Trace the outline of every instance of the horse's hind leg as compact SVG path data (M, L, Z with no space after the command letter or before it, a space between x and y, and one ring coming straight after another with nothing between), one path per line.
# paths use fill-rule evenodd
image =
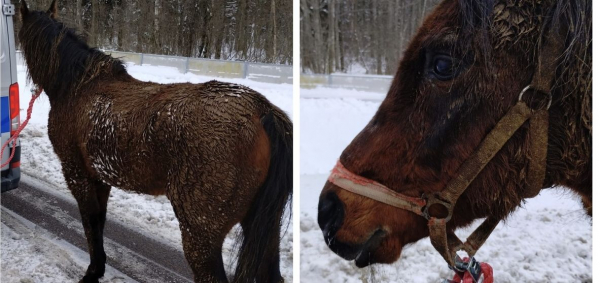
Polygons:
M195 191L190 191L184 192L173 189L180 194L174 195L170 189L167 193L179 222L182 235L182 243L185 256L194 274L194 282L228 282L223 264L222 251L222 246L227 230L224 224L226 216L214 213L210 213L207 208L210 207L211 211L225 211L224 208L219 208L220 203L211 200L210 202L201 202ZM181 195L181 193L186 193L190 195Z
M106 213L107 203L111 187L101 182L86 177L82 174L76 173L80 169L75 169L68 173L70 167L63 165L64 171L68 186L78 204L87 241L90 258L90 263L85 275L80 282L87 283L97 283L99 278L103 276L105 271L106 255L103 246L103 231L106 218Z
M199 227L195 225L181 225L180 221L180 227L182 234L182 239L184 254L194 274L194 282L228 282L224 267L222 255L222 244L224 240L224 236L218 237L203 227Z

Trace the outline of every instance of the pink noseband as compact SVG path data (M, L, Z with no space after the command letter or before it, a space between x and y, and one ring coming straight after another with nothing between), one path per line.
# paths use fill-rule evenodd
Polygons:
M418 215L424 216L423 210L427 203L425 199L407 196L396 192L381 184L375 181L362 177L351 172L343 166L338 159L336 166L333 169L328 179L332 183L341 188L356 194L402 209L411 211Z

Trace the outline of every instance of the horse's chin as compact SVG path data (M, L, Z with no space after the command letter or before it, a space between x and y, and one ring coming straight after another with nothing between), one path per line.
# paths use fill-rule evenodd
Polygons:
M401 249L389 249L390 247L385 243L392 240L385 231L379 229L374 232L369 239L362 244L356 245L351 245L341 244L346 247L354 247L353 251L347 250L340 252L336 251L336 253L347 260L354 261L357 267L362 268L376 263L389 264L395 262L399 257Z
M377 251L380 247L381 243L385 237L385 232L379 229L374 232L371 236L361 247L358 253L355 258L355 262L356 266L360 268L365 267L373 263L374 257Z
M391 256L385 255L380 256L376 253L367 253L363 255L359 255L355 260L355 264L358 268L362 268L375 264L391 264L395 262L399 256L399 254L394 256L390 261Z
M375 233L365 244L360 252L355 259L355 265L360 268L366 267L373 264L391 264L398 260L400 256L402 248L401 244L397 242L394 238L384 233Z

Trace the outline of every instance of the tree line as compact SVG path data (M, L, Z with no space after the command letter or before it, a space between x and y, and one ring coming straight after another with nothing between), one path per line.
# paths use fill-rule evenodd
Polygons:
M394 74L402 53L409 41L424 18L441 0L300 0L301 32L301 66L303 72L322 73L344 72L376 74Z
M271 63L292 64L293 39L292 34L293 27L292 14L293 4L292 0L107 0L58 0L59 20L78 31L87 41L90 46L114 50L191 57ZM52 0L27 0L30 9L43 10L48 8Z

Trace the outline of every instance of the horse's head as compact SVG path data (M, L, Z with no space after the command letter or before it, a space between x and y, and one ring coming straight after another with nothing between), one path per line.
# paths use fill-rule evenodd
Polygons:
M49 96L65 93L73 93L82 83L91 81L92 77L111 72L120 73L125 72L121 62L95 49L89 47L83 38L79 36L75 30L58 21L57 0L53 1L47 11L30 11L26 2L21 0L20 14L22 25L18 34L19 41L24 58L27 63L29 76L34 84L42 87Z
M28 73L34 84L46 86L56 79L50 74L56 73L59 63L57 56L57 47L61 40L67 34L65 28L62 23L58 22L57 1L54 0L47 11L39 11L29 10L28 6L25 0L21 0L20 12L21 26L18 35L21 50L29 68Z
M54 20L58 17L57 2L56 0L53 1L47 11L30 11L27 4L25 0L21 0L20 13L20 17L24 28L28 27L35 24L39 24L44 22L47 24L50 20ZM42 26L37 27L41 28Z
M25 0L21 0L20 13L20 17L22 25L18 33L19 41L21 45L21 49L25 50L42 47L48 48L48 47L53 45L55 39L62 29L62 24L55 20L58 16L57 7L57 1L54 0L47 11L30 11ZM38 53L47 53L51 50L43 50L46 52L35 52ZM61 28L57 26L61 24Z
M462 164L475 150L490 130L517 100L521 90L531 82L538 61L539 41L545 20L561 13L551 1L524 0L520 1L504 0L495 1L445 0L428 16L407 48L388 93L374 117L343 152L339 160L349 171L382 184L395 191L408 196L417 197L443 190ZM356 260L356 265L362 267L374 263L391 263L398 259L404 246L429 235L426 219L407 210L399 209L353 193L327 182L320 196L318 221L328 245L333 251L348 260ZM477 218L488 216L505 217L519 205L523 196L525 175L531 150L527 146L528 133L526 125L516 133L476 178L457 202L448 229L467 225ZM428 213L433 216L442 217L447 213L442 207L432 206ZM555 104L550 110L551 117L558 116L561 106ZM547 176L545 184L550 185L552 180Z

